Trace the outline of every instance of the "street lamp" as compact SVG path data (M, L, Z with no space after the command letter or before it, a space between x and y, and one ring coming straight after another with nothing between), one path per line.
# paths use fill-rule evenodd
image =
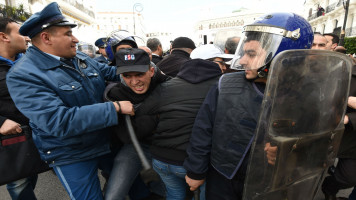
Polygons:
M343 3L343 4L345 11L344 21L340 37L339 46L344 46L344 42L345 32L347 19L349 7L349 1L351 0L346 0L346 4L344 0Z
M133 6L133 20L134 24L133 22L134 26L134 35L136 35L135 24L135 11L139 13L142 12L143 8L143 5L140 3L135 3Z

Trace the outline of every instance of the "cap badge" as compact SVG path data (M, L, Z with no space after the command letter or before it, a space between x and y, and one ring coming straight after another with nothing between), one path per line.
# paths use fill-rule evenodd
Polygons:
M127 54L129 55L125 55L125 60L135 60L135 55L133 54Z

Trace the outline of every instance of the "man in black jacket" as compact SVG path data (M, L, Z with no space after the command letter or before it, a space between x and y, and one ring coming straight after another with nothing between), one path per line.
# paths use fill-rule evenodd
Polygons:
M151 49L152 53L152 61L155 65L156 64L163 59L162 54L163 56L163 51L161 43L158 38L151 38L147 40L147 47Z
M194 43L190 38L184 37L178 37L173 41L172 46L171 54L165 57L161 61L157 63L157 67L168 76L175 77L179 71L179 70L183 63L184 63L189 60L190 60L190 54L196 47Z
M153 168L160 176L165 184L167 192L167 200L184 200L186 197L186 191L187 185L185 182L186 171L183 166L183 162L187 156L186 152L195 118L196 115L210 87L216 83L222 74L219 63L212 60L217 57L224 57L225 55L220 49L219 54L210 47L208 52L206 46L202 46L193 50L192 54L195 58L184 63L180 69L176 77L159 85L143 103L137 111L138 115L144 115L159 116L159 121L155 130L146 129L147 132L154 132L152 144L150 149L153 159ZM205 190L203 185L201 188L201 199L205 199Z
M332 175L325 178L322 185L322 190L325 196L325 200L335 200L339 198L335 197L339 190L348 188L356 186L356 125L356 111L355 106L356 102L354 96L356 96L356 65L354 65L352 70L352 74L349 94L352 98L349 98L348 105L344 119L345 128L343 136L338 153L338 162L334 171Z
M121 74L121 82L117 84L109 90L106 96L107 99L112 101L125 100L131 101L135 105L136 109L157 85L167 80L168 76L165 75L159 70L152 65L148 54L143 49L129 48L127 49L120 49L115 55L115 62L118 67L117 73ZM116 135L123 144L115 158L114 165L112 170L110 176L105 197L106 200L113 199L123 200L128 193L132 184L142 169L141 163L128 134L126 124L122 124L114 127L114 131ZM144 152L149 159L151 157L148 150L148 146L150 142L150 133L146 135L141 134L146 127L144 126L137 126L135 131L138 139L140 142ZM146 116L135 115L135 119L144 122L145 125L149 126L154 125L150 118L143 118Z
M16 134L22 132L21 125L28 125L29 121L16 107L8 91L6 83L6 74L12 66L21 56L27 49L27 43L31 40L27 37L20 35L19 30L20 26L16 21L6 18L0 18L0 135ZM7 184L7 189L12 199L27 199L31 200L36 198L33 190L34 190L37 180L37 175L19 180Z

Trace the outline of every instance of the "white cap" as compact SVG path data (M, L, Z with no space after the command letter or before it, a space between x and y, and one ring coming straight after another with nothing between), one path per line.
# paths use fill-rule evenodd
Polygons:
M205 60L213 58L221 58L226 61L230 60L235 56L232 54L226 54L217 46L213 44L205 44L207 45L203 45L196 48L191 52L190 57L193 59L203 59Z

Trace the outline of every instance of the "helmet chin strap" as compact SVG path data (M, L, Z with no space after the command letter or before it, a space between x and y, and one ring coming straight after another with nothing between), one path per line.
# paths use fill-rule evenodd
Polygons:
M262 67L257 70L258 76L256 77L260 78L264 78L267 77L269 70L270 65L271 63L272 57L272 53L270 52L265 60L265 62L266 64L262 66Z
M258 69L257 72L257 77L259 78L263 78L267 77L268 72L269 70L269 66L265 65L264 66Z

